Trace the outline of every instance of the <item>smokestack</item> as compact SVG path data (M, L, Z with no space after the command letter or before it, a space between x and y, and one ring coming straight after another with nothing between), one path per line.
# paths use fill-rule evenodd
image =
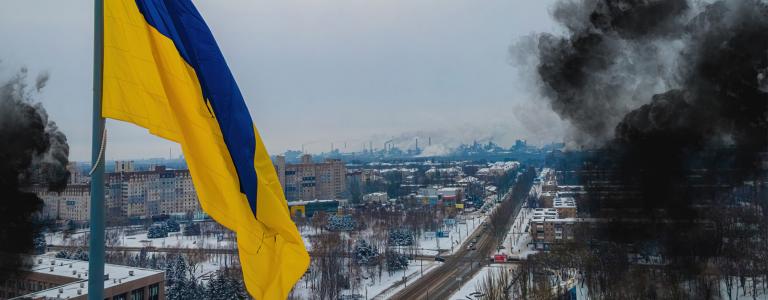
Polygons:
M431 146L431 137L428 137L428 146Z
M35 214L42 206L42 201L30 189L33 185L47 188L52 191L62 191L67 184L69 173L67 169L69 149L65 135L59 131L57 125L49 119L41 104L33 100L45 86L49 77L45 74L38 76L31 88L27 80L28 71L24 68L0 86L0 140L4 144L0 149L0 209L0 236L5 243L0 244L0 271L0 281L7 279L9 270L17 270L26 260L21 254L31 253L33 249L33 241L39 229L35 219Z
M418 151L419 148L418 143L418 137L416 137L415 140L415 147Z

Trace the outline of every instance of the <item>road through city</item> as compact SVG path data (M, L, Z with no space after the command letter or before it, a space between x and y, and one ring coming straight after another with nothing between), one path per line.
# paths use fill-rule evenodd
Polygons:
M476 230L477 243L476 250L466 249L472 239L468 239L454 255L447 257L445 262L436 269L424 275L394 295L391 299L401 299L405 300L418 299L447 299L467 281L471 279L482 267L490 262L490 255L502 241L495 239L491 230L485 230L481 227ZM528 193L519 193L523 196L514 197L515 193L509 192L505 197L504 201L514 201L514 211L507 219L503 228L508 231L515 216L519 211ZM525 184L526 191L530 189L531 184Z

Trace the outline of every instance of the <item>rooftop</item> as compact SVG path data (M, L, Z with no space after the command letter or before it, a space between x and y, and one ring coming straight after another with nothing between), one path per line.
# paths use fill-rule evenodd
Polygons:
M288 201L288 206L296 206L312 204L319 203L327 203L338 202L338 200L319 200L315 199L317 200L296 201Z
M49 289L25 295L20 298L43 299L53 298L56 299L65 299L77 297L87 294L88 286L88 261L63 259L42 255L32 256L34 264L30 268L30 272L64 277L72 279L72 282ZM105 264L104 268L105 276L104 288L107 289L128 282L164 273L164 271L139 268L119 265Z
M553 203L553 207L558 208L574 208L576 207L576 203L573 197L559 197L554 199Z

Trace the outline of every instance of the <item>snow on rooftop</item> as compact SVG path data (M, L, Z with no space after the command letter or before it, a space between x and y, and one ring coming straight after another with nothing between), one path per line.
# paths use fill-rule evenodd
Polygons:
M51 256L41 255L32 256L34 265L32 265L29 271L34 273L47 274L70 278L72 282L49 289L29 294L24 296L34 299L41 298L56 298L65 299L72 298L87 294L88 286L88 272L89 262L85 261L56 258ZM145 278L151 276L164 273L164 271L109 264L105 264L104 269L105 276L104 287L106 289L128 282Z
M574 208L576 207L576 203L573 197L559 197L554 199L553 203L553 207L558 208Z
M317 200L292 201L288 201L288 206L295 206L306 205L316 203L329 203L337 201L338 200L320 200L316 199Z

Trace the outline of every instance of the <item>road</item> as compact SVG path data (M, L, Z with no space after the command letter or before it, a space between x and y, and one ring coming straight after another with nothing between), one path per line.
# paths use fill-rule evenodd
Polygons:
M446 261L442 265L421 277L407 287L395 294L391 299L402 299L406 300L419 299L447 299L467 281L471 279L481 268L484 264L488 264L490 259L490 255L501 242L494 239L490 230L483 230L479 227L477 235L478 237L477 250L470 250L466 249L466 245L472 238L468 239L454 255L446 258ZM514 217L519 211L525 198L516 199L512 199L512 193L508 193L505 201L516 201L513 214L509 216L505 227L507 231Z

